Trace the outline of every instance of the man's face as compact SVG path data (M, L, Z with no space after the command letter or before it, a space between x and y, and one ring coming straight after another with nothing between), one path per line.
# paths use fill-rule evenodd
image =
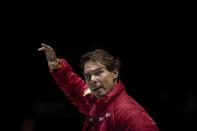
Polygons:
M116 73L113 71L111 72L107 70L105 66L98 62L92 61L87 61L84 66L84 73L87 85L88 85L91 91L96 98L100 98L106 95L112 88L115 83L114 80L115 79L117 78L117 73Z

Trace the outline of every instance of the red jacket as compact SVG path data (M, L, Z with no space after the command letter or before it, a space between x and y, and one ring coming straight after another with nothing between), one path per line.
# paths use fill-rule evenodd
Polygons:
M86 84L79 76L74 73L72 69L69 65L65 60L61 60L61 63L64 67L56 72L51 71L52 75L61 89L62 89L66 96L69 98L73 105L77 106L80 112L86 115L87 117L84 123L83 131L88 131L86 130L93 131L159 131L156 124L153 120L141 106L131 97L125 92L125 87L121 81L119 81L107 95L107 96L100 99L95 99L91 93L84 95L88 88Z

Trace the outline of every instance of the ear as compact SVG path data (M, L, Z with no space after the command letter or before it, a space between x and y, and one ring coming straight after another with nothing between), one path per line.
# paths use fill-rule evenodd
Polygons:
M113 78L116 78L114 79L118 78L119 73L117 68L115 68L112 72Z

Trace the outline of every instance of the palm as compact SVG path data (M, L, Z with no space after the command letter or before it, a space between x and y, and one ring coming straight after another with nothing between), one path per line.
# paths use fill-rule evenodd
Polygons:
M47 61L50 62L55 61L57 57L56 56L55 52L52 47L51 47L48 45L44 43L42 43L41 46L42 47L37 50L40 51L44 51L46 56Z

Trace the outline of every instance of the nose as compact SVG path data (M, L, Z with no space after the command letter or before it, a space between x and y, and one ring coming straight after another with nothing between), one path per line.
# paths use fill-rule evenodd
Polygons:
M95 75L92 75L91 78L91 83L97 83L97 79Z

